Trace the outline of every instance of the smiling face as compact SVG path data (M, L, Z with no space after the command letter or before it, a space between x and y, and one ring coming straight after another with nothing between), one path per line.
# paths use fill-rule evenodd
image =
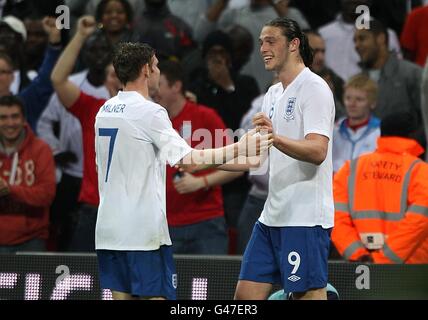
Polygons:
M25 119L21 109L18 105L4 106L0 105L0 137L6 146L13 145L18 140L23 129L25 124Z
M259 40L260 48L260 53L263 59L265 66L266 70L271 71L275 71L279 72L284 67L288 60L289 55L288 46L288 42L286 38L283 34L281 29L277 27L265 26L262 30Z
M121 32L126 26L129 23L125 8L121 2L114 0L108 2L102 15L101 21L105 29L108 33L112 33Z
M356 30L354 37L355 48L360 57L362 63L368 67L372 67L375 63L379 56L380 46L381 45L380 40L376 35L367 30Z

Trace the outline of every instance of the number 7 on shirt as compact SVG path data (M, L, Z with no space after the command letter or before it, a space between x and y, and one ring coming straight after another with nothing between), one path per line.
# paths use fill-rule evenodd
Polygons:
M99 136L102 137L110 137L109 150L107 166L105 181L106 183L108 180L109 171L110 167L116 138L119 129L115 128L99 128Z

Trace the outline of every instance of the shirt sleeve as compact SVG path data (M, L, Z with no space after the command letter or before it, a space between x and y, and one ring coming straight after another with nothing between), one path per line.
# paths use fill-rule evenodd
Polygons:
M170 166L173 166L179 162L185 156L193 150L186 142L174 129L165 109L162 109L155 112L153 116L152 121L148 130L148 134L151 140L159 151L161 160L168 162Z
M303 115L304 129L304 137L311 133L318 134L325 136L331 140L332 139L332 135L335 111L333 95L330 89L325 84L325 86L321 83L316 82L308 85L304 91L303 100L300 106Z

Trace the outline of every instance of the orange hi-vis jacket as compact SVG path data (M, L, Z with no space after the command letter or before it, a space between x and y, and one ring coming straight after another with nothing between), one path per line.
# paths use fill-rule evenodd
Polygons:
M341 255L348 260L354 261L365 255L371 255L375 263L428 263L428 164L416 157L424 152L422 148L415 140L397 137L379 137L378 142L378 147L375 152L361 156L354 160L347 162L337 173L334 178L335 220L335 226L332 232L332 241Z

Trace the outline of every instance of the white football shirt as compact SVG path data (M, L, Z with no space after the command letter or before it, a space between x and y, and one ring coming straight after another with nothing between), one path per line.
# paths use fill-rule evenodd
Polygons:
M166 188L165 184L166 160L172 167L193 149L183 140L173 128L165 108L146 99L135 91L120 92L116 96L107 101L100 109L96 117L95 130L95 138L96 158L100 198L96 228L96 249L121 250L156 250L162 245L171 245L166 216Z
M334 223L334 206L332 186L332 136L335 112L333 94L325 81L306 67L285 90L281 82L271 86L265 97L262 111L271 118L275 134L297 140L302 140L310 133L319 134L330 138L326 160L319 166L306 162L300 161L286 155L274 147L270 149L269 160L270 172L268 197L259 220L266 225L275 227L292 226L311 226L320 225L325 228L331 228Z

